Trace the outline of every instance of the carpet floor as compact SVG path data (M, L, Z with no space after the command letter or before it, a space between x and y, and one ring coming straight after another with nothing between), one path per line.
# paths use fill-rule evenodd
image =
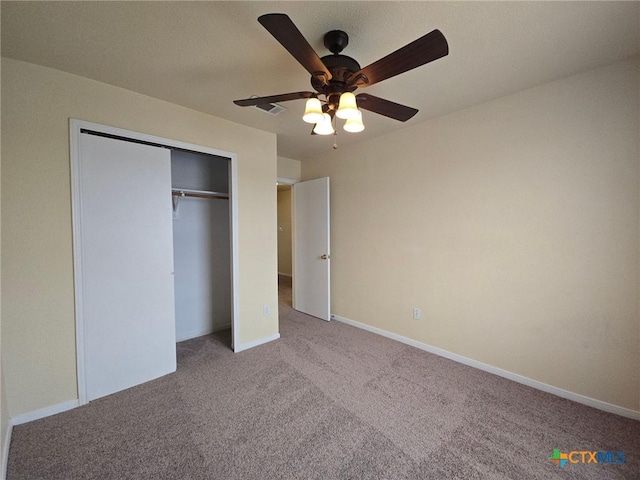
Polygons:
M8 464L8 479L358 479L640 479L640 422L580 405L337 322L325 322L291 310L290 287L282 285L280 306L280 340L236 354L230 350L229 331L178 343L178 371L173 374L98 400L73 410L14 428ZM548 460L554 451L625 451L626 463L568 463L562 468Z

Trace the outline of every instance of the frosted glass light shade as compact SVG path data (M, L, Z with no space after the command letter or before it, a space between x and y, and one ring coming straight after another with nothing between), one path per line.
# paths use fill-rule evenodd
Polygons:
M315 128L313 130L315 134L322 135L329 135L335 133L332 124L332 120L329 114L325 113L324 112L322 121L316 124Z
M318 98L312 97L307 100L304 114L303 115L303 121L309 123L320 123L323 119L323 115L321 103Z
M335 116L342 119L347 119L356 118L358 110L355 95L350 92L344 92L340 97L339 106Z
M347 119L344 125L344 130L351 133L355 133L363 131L365 127L362 121L362 113L357 109L357 115L353 118Z

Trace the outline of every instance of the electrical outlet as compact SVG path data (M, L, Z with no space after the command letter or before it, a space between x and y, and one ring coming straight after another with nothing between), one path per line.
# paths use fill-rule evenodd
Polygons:
M263 316L269 316L270 314L270 306L266 304L263 307Z
M421 318L421 309L416 307L414 307L413 310L413 319L418 320L422 319Z

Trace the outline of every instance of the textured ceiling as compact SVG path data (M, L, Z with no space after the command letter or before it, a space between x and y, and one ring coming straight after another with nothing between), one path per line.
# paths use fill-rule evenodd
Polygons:
M342 145L357 142L534 86L640 54L640 2L628 2L206 2L1 2L2 55L62 70L152 96L256 128L278 133L278 155L303 160L332 149L333 137L309 136L310 126L301 121L304 100L281 103L288 110L275 117L253 108L236 107L231 100L257 95L269 95L310 89L308 74L255 19L265 13L287 13L320 56L328 53L321 42L324 32L334 29L346 30L351 40L344 52L364 66L438 27L449 41L449 56L367 88L369 93L420 109L415 117L405 124L364 111L365 132L355 134L339 133L338 143Z

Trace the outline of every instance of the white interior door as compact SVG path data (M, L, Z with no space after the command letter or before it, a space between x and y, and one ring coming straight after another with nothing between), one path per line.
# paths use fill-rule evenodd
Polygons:
M85 384L87 400L92 400L156 378L176 370L173 267L171 180L170 150L161 148L82 133L79 142L79 168L80 220L82 260L82 321L84 333Z
M329 321L330 317L330 223L329 178L326 177L294 184L292 197L293 215L293 308L304 313Z

